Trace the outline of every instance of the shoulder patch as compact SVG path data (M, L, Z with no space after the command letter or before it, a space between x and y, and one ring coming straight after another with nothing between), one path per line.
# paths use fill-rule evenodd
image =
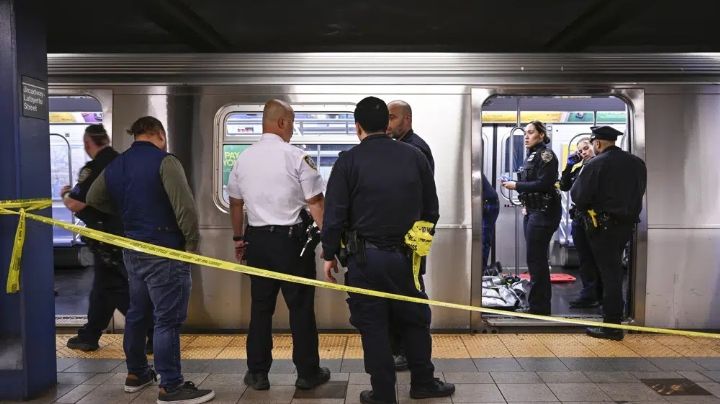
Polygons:
M78 175L78 182L81 183L85 181L92 173L92 169L91 169L88 167L84 167L80 172Z
M308 155L304 155L303 159L311 169L317 170L317 167L313 159Z
M541 153L541 157L543 161L547 163L553 159L553 155L552 151L546 149Z

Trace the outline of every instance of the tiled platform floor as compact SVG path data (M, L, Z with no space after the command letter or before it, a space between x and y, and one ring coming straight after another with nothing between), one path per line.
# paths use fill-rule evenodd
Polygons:
M433 334L433 358L514 358L571 357L576 358L613 357L638 358L643 357L666 358L701 357L720 357L720 339L693 338L666 335L628 334L622 342L599 340L579 334ZM182 335L181 341L182 359L245 359L246 335ZM362 349L360 337L356 334L321 334L320 339L320 356L325 359L362 359ZM100 343L101 349L95 352L87 353L67 349L65 345L70 335L57 335L57 357L62 358L72 357L89 358L124 358L122 350L122 334L103 335ZM291 359L292 341L290 335L275 335L273 357L279 359Z
M409 395L409 372L398 372L398 397L401 403L507 403L540 402L584 403L595 402L628 403L720 403L720 341L666 336L629 335L624 342L597 341L578 334L549 334L443 335L434 335L436 376L456 384L457 390L452 398L437 400L410 400ZM301 398L293 386L295 380L294 367L288 358L291 348L289 336L276 336L275 360L271 373L271 389L265 392L247 391L241 380L246 368L244 357L244 335L183 336L183 371L187 379L200 386L216 389L216 403L314 403L325 404L358 403L359 391L369 388L369 376L364 373L358 336L326 334L321 336L322 365L331 368L333 383ZM157 388L150 387L139 393L127 394L122 389L126 369L122 359L121 336L103 336L103 348L95 353L80 355L63 347L68 336L58 336L58 387L32 403L153 403L157 396ZM666 396L656 392L642 382L649 379L687 379L695 383L707 393L700 396Z

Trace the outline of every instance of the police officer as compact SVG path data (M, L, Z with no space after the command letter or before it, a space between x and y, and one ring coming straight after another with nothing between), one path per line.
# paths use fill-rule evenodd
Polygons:
M395 100L388 103L389 117L387 132L395 139L413 146L419 149L428 160L432 171L434 172L434 161L431 150L427 143L418 135L412 130L412 111L411 107L407 102L400 100ZM407 360L402 343L402 332L391 323L390 326L390 335L394 361L396 370L408 370ZM421 274L425 274L426 266L426 261L423 257L421 264Z
M313 160L300 149L289 144L293 133L294 113L289 104L280 100L270 100L265 105L263 112L263 134L259 142L251 146L239 156L231 172L228 184L236 257L240 261L246 258L248 265L283 273L314 279L316 274L314 251L308 251L301 257L307 224L303 220L306 205L316 223L322 228L323 202L323 181ZM251 277L251 315L247 343L247 358L248 371L243 379L246 384L256 390L269 390L268 373L272 363L272 320L278 293L281 289L288 308L293 340L293 361L297 369L296 388L310 389L329 381L330 369L319 366L318 336L314 311L314 287L259 277ZM245 231L243 207L247 207L249 225Z
M125 237L177 250L196 251L199 238L197 215L192 194L180 161L174 156L166 152L167 136L162 123L154 117L146 116L135 121L128 132L135 140L129 149L114 159L91 186L87 198L88 204L104 212L116 212L121 216ZM200 390L191 382L185 382L181 371L180 352L180 328L186 317L191 285L190 264L129 249L122 252L129 277L130 295L130 306L127 312L123 343L128 371L124 387L125 392L136 392L156 381L155 371L150 367L143 349L145 332L154 317L154 364L161 378L157 403L201 403L214 399L213 390Z
M99 348L98 342L103 330L106 328L116 309L125 315L128 309L129 298L127 274L122 259L122 252L119 248L90 239L82 238L94 254L94 278L90 294L87 318L88 322L78 330L78 335L69 339L67 343L68 348L86 351L93 351ZM110 139L103 125L97 124L86 127L83 137L84 148L91 160L79 171L78 182L74 187L66 186L61 189L62 203L90 228L122 235L122 224L118 216L106 214L85 203L88 190L100 173L118 154L110 145ZM152 353L152 332L149 332L146 350Z
M619 324L623 316L624 303L622 293L623 278L622 259L623 249L631 238L634 225L639 221L639 216L642 209L642 200L646 187L647 174L645 163L639 158L615 146L616 139L623 133L609 126L592 127L591 143L597 156L584 166L571 190L571 196L576 205L577 212L584 221L588 240L601 275L603 287L603 313L605 322ZM587 334L593 337L617 340L623 340L622 330L599 327L587 328Z
M598 269L583 226L582 220L576 216L576 209L574 205L570 208L570 215L572 219L571 232L574 244L578 253L582 286L579 298L569 302L570 308L591 308L599 306L599 300L602 295L602 286ZM589 137L583 137L576 144L577 150L568 157L567 163L561 175L560 186L561 191L569 191L583 166L595 156Z
M400 100L395 100L388 103L389 117L387 132L395 139L414 146L419 149L428 160L432 171L434 172L434 159L430 148L426 142L412 130L412 110L410 106L407 102Z
M526 211L524 219L524 227L527 250L527 265L530 273L532 286L529 296L529 312L533 314L550 315L551 311L551 289L548 253L550 241L559 224L561 217L561 207L559 194L555 186L558 170L558 161L553 151L545 146L550 142L545 125L539 121L533 121L525 127L524 144L528 151L528 155L519 173L519 181L505 181L501 184L507 189L517 191Z
M435 224L438 219L438 201L431 167L427 158L416 148L391 139L385 134L388 123L388 109L383 100L369 96L357 104L354 114L360 144L340 155L333 167L328 184L322 238L325 276L329 281L336 282L333 272L338 272L336 257L340 253L341 237L345 236L348 254L346 283L351 286L407 295L427 299L424 289L417 287L404 237L419 219ZM348 301L351 316L350 321L361 332L364 354L365 368L371 377L372 390L362 391L360 401L365 404L397 402L395 387L396 376L388 332L389 322L397 323L402 334L411 376L410 396L415 399L450 396L454 391L454 386L434 378L434 368L431 361L430 308L426 305L396 301L350 293Z

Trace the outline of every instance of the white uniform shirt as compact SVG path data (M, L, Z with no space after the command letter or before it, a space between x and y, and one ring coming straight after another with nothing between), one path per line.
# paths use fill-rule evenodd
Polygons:
M299 215L301 210L307 205L306 201L324 191L324 183L311 158L302 150L283 141L277 134L264 133L259 141L241 153L235 163L228 180L227 192L230 197L244 200L248 215L248 225L253 226L278 225L283 226L293 225L301 222Z

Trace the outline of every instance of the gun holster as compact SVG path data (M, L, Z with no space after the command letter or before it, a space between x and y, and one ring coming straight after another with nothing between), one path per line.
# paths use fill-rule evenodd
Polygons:
M345 234L346 241L345 243L346 247L345 249L348 256L354 256L356 261L358 265L365 265L366 261L365 243L358 235L357 231L347 231Z

